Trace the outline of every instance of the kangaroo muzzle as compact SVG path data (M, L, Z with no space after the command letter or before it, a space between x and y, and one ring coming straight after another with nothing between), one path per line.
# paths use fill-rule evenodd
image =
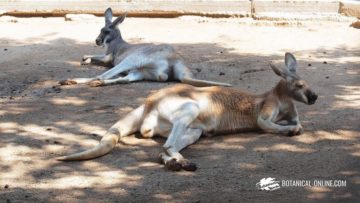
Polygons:
M96 38L96 40L95 41L98 46L100 46L104 43L102 43L102 39L100 38Z
M308 91L306 95L308 102L309 105L311 105L315 103L318 97L318 95L317 95L313 92L312 91Z

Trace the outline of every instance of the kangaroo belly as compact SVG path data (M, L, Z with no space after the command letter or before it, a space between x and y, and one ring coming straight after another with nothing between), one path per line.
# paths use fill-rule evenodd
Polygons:
M159 135L163 137L167 137L171 131L172 125L169 121L161 117L155 109L154 111L150 112L144 119L140 129L140 131L143 137L145 137L149 138L154 136L155 135Z

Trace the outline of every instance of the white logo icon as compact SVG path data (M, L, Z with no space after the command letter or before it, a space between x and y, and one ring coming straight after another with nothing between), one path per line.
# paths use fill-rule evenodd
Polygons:
M276 190L280 188L280 181L276 181L275 178L267 177L269 178L262 178L256 185L256 186L259 190L272 191Z

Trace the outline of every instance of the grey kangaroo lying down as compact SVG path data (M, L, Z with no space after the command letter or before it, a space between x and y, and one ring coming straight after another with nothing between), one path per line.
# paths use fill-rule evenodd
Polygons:
M318 96L311 90L307 83L296 74L297 63L295 57L289 53L285 53L285 60L286 68L279 68L272 64L270 65L273 71L282 78L273 89L262 94L256 95L235 89L223 87L195 87L188 85L178 85L162 89L147 98L143 104L125 116L112 126L103 137L99 144L93 148L82 152L57 158L64 161L86 160L102 156L110 152L121 138L137 132L141 133L143 137L149 138L155 135L159 135L167 138L160 156L161 161L168 169L176 171L182 169L192 171L196 170L196 165L187 160L180 154L181 150L197 141L201 135L222 134L229 132L239 132L253 130L261 130L272 133L283 133L291 136L301 134L302 128L294 101L301 102L310 105L314 104ZM287 121L287 125L279 125L279 121Z
M213 85L218 86L231 86L230 84L194 79L193 75L189 69L184 63L180 56L176 53L174 48L170 45L164 44L157 45L153 44L130 44L124 41L119 30L118 25L124 21L126 14L116 19L112 22L112 11L109 7L105 12L105 24L96 40L96 44L100 46L103 45L107 47L106 54L102 55L85 55L83 58L82 64L98 63L100 62L113 65L113 68L93 78L76 78L60 81L60 85L67 85L83 83L87 83L91 86L98 86L119 83L127 83L144 80L159 81L161 82L170 80L179 81L183 83L199 86L209 86ZM126 76L117 76L120 74L126 74Z

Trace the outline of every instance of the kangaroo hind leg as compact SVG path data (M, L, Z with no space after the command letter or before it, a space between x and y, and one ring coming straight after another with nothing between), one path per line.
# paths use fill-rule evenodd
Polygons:
M196 165L192 164L181 155L180 151L187 146L193 144L197 140L198 140L202 132L202 129L193 129L189 127L192 122L196 119L199 114L199 108L197 104L190 100L183 100L179 99L179 100L165 102L165 106L159 106L159 112L163 118L167 118L172 124L172 128L166 142L163 146L165 152L160 154L160 158L167 168L171 170L178 170L182 169L192 171L196 170ZM175 102L178 105L174 105Z

